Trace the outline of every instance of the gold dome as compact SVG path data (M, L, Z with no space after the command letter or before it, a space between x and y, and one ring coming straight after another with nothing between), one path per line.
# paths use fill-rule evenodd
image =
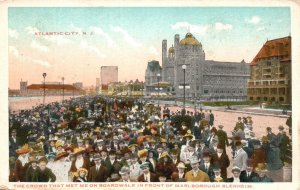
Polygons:
M191 33L187 33L185 37L185 38L180 41L180 45L200 45L200 43Z
M172 47L169 48L169 53L175 53L175 50L172 44Z

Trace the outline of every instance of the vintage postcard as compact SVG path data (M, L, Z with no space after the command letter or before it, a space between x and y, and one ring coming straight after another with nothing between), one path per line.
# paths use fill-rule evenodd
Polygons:
M0 189L200 189L255 189L288 187L293 190L299 188L298 126L299 62L299 6L296 1L257 1L255 5L250 1L240 2L210 1L148 1L142 2L124 1L120 2L86 1L55 1L51 4L27 1L2 1L1 5L1 19L4 25L1 45L4 49L1 72L1 121L2 127L1 140L2 144L1 159Z

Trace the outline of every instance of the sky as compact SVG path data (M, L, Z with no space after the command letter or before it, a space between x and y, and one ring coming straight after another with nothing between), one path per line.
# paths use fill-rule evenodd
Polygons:
M174 42L174 35L179 34L181 40L189 30L202 44L207 60L240 62L243 58L247 62L251 62L260 49L267 40L283 37L290 35L291 30L290 9L286 7L246 7L147 7L123 8L119 7L49 8L10 7L8 12L9 66L9 88L18 89L20 80L26 81L30 84L43 82L42 73L47 72L46 82L60 82L62 77L66 78L64 83L83 82L84 86L96 85L96 77L100 78L100 66L119 66L119 81L132 80L138 79L143 81L148 61L157 60L161 63L161 48L162 40L167 39L169 48ZM45 35L49 32L61 32L62 35Z

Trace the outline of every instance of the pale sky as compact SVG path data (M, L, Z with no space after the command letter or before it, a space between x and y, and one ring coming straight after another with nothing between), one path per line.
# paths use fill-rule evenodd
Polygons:
M83 82L85 86L96 85L96 78L100 78L100 66L119 66L119 81L138 79L144 81L144 76L148 61L157 60L161 63L161 44L163 39L167 39L169 48L173 43L174 35L179 33L181 40L189 30L201 43L206 54L206 59L220 61L231 61L240 62L243 58L247 63L251 61L265 42L269 39L284 37L290 35L290 8L275 8L213 8L196 7L192 8L136 8L96 7L92 8L9 8L9 88L18 89L20 80L26 81L30 84L39 83L43 80L42 73L47 72L46 81L61 81L61 76L65 77L65 83ZM64 35L49 36L45 35L34 35L38 32L63 32ZM78 32L78 35L66 35L70 32ZM81 34L86 31L86 35Z

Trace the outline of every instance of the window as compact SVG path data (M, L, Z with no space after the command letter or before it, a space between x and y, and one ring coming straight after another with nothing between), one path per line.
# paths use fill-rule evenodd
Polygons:
M206 90L208 89L204 90L204 94L208 94L208 90Z

